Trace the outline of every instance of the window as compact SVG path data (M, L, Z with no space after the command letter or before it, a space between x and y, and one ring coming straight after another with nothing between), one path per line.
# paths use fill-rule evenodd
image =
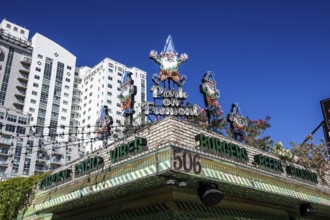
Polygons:
M36 97L37 93L36 91L32 91L32 95L35 95Z
M67 111L67 109L63 108L62 107L62 112L66 113Z
M68 78L64 79L67 81L65 82L70 82L70 79Z
M70 87L67 85L65 85L65 89L69 89Z
M121 123L120 120L116 120L116 123L119 124Z
M11 25L9 24L6 25L7 28L11 28Z
M92 96L92 92L88 95L91 96Z
M118 72L118 76L122 76L122 73Z
M113 69L109 68L108 71L112 73L113 71Z
M71 66L67 66L67 69L71 70Z
M120 85L121 81L121 80L117 80L117 81Z
M65 121L63 120L66 120L66 117L62 116L61 119L61 120Z
M24 127L17 126L17 128L16 133L19 134L25 134L26 128Z
M118 86L117 91L121 91L121 90Z
M41 68L37 67L36 66L36 71L41 72Z
M17 120L17 116L10 114L8 114L7 119L7 121L16 122Z
M108 97L109 96L112 96L112 93L111 92L107 92Z
M110 80L114 79L110 76L108 76L108 79Z
M40 78L40 76L36 75L35 74L34 78L39 80Z
M108 84L108 88L112 88L112 85L110 84Z
M63 104L68 105L68 101L64 100L63 103Z
M117 115L121 115L121 112L117 111L116 113Z
M11 132L15 132L15 126L13 125L7 124L5 130Z
M107 103L110 104L113 102L111 100L107 100Z
M109 67L113 68L115 66L111 63L109 63Z
M29 112L34 113L35 111L35 109L33 108L29 108Z
M4 112L0 112L0 119L4 119L5 112L4 114Z
M121 104L119 103L117 103L117 107L121 107Z
M14 27L14 31L16 31L17 33L18 29L17 27L16 27Z
M38 84L37 83L33 83L34 88L35 87L38 87Z
M23 34L26 32L23 30L21 30L20 33Z
M43 55L39 54L36 56L41 59L43 58Z
M68 97L70 95L68 93L64 93L64 97Z
M18 119L18 123L23 124L27 124L27 118L23 117L19 117Z

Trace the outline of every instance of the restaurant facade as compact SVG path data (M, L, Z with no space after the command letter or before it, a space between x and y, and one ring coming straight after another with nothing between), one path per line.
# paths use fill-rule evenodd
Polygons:
M234 104L227 118L234 133L234 138L229 138L186 119L196 117L201 113L201 108L195 105L185 105L184 102L188 95L183 88L187 77L178 72L178 65L187 61L188 56L182 53L179 58L170 35L163 50L159 55L156 51L150 51L150 58L160 65L160 72L152 76L155 85L151 87L153 102L146 102L142 111L147 117L154 116L157 120L153 123L137 127L133 127L134 101L135 90L134 82L130 77L132 73L125 74L122 81L120 99L122 103L123 117L127 118L128 131L111 143L98 150L55 170L47 177L41 180L33 203L18 219L33 220L37 219L70 220L108 220L127 219L131 220L200 219L249 220L323 220L330 219L330 189L313 170L309 170L297 164L288 162L271 153L243 143L246 121L239 111L238 105ZM218 102L220 96L212 71L206 71L200 89L204 97L206 115L209 124L216 116L216 111L220 112L221 108ZM105 140L112 132L111 117L102 117L97 123L102 125L99 137ZM326 182L330 183L329 173L323 177Z
M34 203L25 213L23 219L91 219L95 220L112 219L249 219L289 219L329 219L330 213L330 187L322 185L318 176L312 171L308 171L304 168L296 164L283 162L275 155L244 144L211 131L194 125L187 121L172 117L166 118L137 131L126 138L118 141L102 149L64 166L56 170L48 177L40 182ZM327 174L326 181L330 180Z

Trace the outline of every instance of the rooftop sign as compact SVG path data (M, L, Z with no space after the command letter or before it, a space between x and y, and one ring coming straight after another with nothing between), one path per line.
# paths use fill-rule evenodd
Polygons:
M152 79L155 84L151 89L152 94L153 96L154 102L149 102L144 104L144 113L147 115L165 116L170 115L176 115L180 116L187 115L198 115L199 113L197 105L185 106L184 102L188 95L182 88L185 83L187 78L185 75L181 75L178 70L178 66L188 60L188 54L181 54L180 58L175 50L174 44L171 36L169 35L166 42L164 49L160 54L153 50L150 53L150 59L154 60L160 67L160 72L153 74Z

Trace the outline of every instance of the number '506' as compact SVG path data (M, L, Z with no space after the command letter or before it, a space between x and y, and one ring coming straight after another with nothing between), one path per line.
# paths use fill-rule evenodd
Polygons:
M200 156L197 154L191 154L191 153L186 151L180 152L174 151L174 164L173 162L174 169L179 170L183 169L186 172L191 172L193 169L193 171L195 174L199 174L200 173L202 168L201 165L200 160Z

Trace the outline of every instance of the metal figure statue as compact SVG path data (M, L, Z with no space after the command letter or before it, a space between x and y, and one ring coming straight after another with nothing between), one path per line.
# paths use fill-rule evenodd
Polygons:
M150 59L154 60L156 63L160 65L160 70L159 74L155 73L152 77L153 80L155 84L159 85L160 84L164 81L168 79L172 79L174 83L175 83L179 86L183 86L187 79L186 76L180 74L178 70L178 66L182 63L187 61L188 59L188 55L184 53L179 57L178 58L178 54L175 50L173 42L171 35L169 35L166 42L164 49L160 54L156 53L158 52L153 50L150 52Z
M237 140L244 141L245 139L245 130L248 124L247 120L240 112L239 105L238 103L234 103L232 106L230 114L227 115L227 120L230 124L230 126L234 134L234 138Z

